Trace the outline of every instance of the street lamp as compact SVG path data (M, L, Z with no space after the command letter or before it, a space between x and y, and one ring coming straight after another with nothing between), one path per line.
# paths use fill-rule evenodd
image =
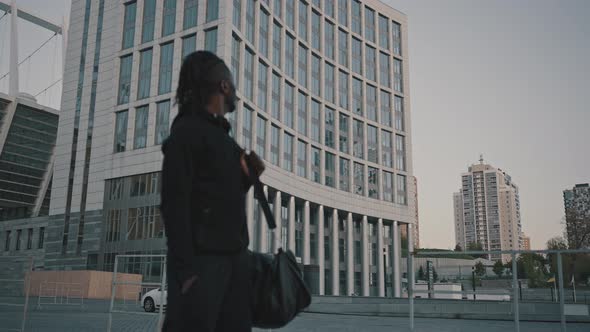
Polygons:
M475 271L475 266L472 266L472 281L473 295L473 299L476 300L476 293L475 295L476 290L476 286Z

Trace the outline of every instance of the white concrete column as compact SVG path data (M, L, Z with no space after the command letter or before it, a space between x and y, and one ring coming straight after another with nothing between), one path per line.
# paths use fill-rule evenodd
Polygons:
M295 210L295 197L291 196L289 200L288 211L289 211L288 228L288 247L295 255L296 249L296 233Z
M304 205L303 224L303 265L310 265L310 205L309 201L305 201Z
M401 261L401 254L400 256L401 248L401 242L398 222L394 221L392 226L393 230L393 247L392 259L393 279L393 287L394 297L401 297L401 275L400 271Z
M347 294L344 294L348 296L354 293L354 281L355 283L354 276L355 276L354 269L354 237L353 235L354 229L352 213L349 212L347 216L347 226L346 230L347 230L346 236L347 248L347 261L346 265L347 269Z
M378 270L377 275L378 273L378 296L383 297L385 296L385 279L384 275L385 269L383 258L384 253L383 250L384 246L383 235L384 237L383 230L384 232L383 225L383 220L380 218L378 219L377 228L378 239L377 244L377 262Z
M247 194L246 198L246 202L247 222L248 234L250 235L250 239L249 248L251 250L255 248L255 244L253 240L255 238L253 235L255 231L254 208L255 208L254 195L254 191L251 187Z
M262 218L260 224L258 228L259 232L258 241L258 250L261 252L265 252L269 251L269 245L267 240L268 238L268 227L267 223L266 218L263 212L261 211ZM268 197L268 186L264 186L263 190L265 195L263 196Z
M368 225L368 221L367 216L363 216L362 221L362 238L361 242L362 254L362 296L369 296L369 261L368 248L369 242Z
M339 259L339 224L338 211L337 209L333 209L332 221L331 236L332 258L331 256L332 282L332 295L339 295L339 278L340 274Z
M318 233L317 231L318 239L317 243L318 245L318 256L319 278L319 295L325 295L325 266L324 235L324 208L321 204L318 209Z
M282 247L282 243L281 239L282 229L281 206L281 192L277 191L275 195L274 206L274 214L276 226L273 237L273 253L277 253L278 249Z

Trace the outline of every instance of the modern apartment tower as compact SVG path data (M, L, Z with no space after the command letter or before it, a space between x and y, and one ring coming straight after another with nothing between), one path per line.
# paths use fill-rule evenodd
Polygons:
M177 112L174 101L174 91L183 57L199 48L213 51L226 61L234 74L239 98L238 111L229 116L233 135L244 148L256 151L268 164L263 178L279 229L270 233L252 193L248 195L248 223L252 250L271 252L280 247L291 249L304 265L305 276L314 294L400 296L401 227L412 229L416 218L411 146L406 16L379 1L293 0L136 0L73 0L56 156L45 265L53 269L113 269L115 254L165 254L165 233L158 208L160 200L158 190L162 160L161 145ZM161 271L155 266L145 273L157 276Z
M566 229L568 244L571 248L590 248L590 185L586 183L584 184L576 184L572 189L568 189L563 191L566 222Z
M453 194L455 221L455 230L456 242L465 250L472 243L479 243L485 251L518 250L522 249L522 235L520 213L520 202L518 188L509 175L500 169L484 163L481 157L480 163L470 166L467 173L462 173L462 186L459 192ZM490 255L490 259L506 262L510 260L510 255Z

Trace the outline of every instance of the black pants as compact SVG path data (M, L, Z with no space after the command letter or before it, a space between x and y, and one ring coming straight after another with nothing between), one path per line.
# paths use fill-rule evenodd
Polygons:
M236 255L198 255L198 279L184 295L180 293L181 286L173 271L169 269L168 295L167 310L163 330L165 332L179 331L212 332L251 332L251 300L252 284L250 272L250 261L246 250Z

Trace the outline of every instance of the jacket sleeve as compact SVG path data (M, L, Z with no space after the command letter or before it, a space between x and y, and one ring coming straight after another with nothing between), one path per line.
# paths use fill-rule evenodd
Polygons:
M196 274L196 263L192 237L191 212L191 196L194 174L194 160L190 142L195 138L179 137L179 135L171 135L164 147L164 158L162 174L162 201L161 208L166 230L169 255L172 261L170 262L181 284Z

